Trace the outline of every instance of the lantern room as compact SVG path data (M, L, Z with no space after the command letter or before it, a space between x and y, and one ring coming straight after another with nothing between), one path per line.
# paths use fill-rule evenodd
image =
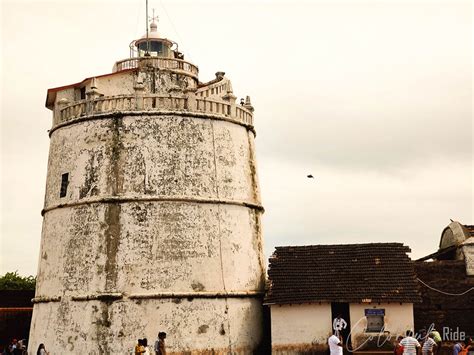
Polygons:
M140 39L132 41L130 44L130 57L146 57L150 56L155 57L184 59L184 56L179 52L177 43L166 38L161 37L157 30L157 25L154 18L146 32Z

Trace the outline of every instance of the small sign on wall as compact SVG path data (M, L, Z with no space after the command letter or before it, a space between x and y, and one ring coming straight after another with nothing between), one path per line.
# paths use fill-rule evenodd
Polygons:
M385 316L385 309L365 309L365 316Z

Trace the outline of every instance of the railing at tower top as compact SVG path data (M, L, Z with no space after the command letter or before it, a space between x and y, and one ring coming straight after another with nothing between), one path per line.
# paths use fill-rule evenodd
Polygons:
M225 116L230 117L234 119L244 123L248 125L253 125L253 114L244 107L232 105L229 103L215 100L196 98L196 110L201 112L221 114Z
M199 97L208 97L214 95L222 95L228 92L229 88L229 82L228 80L224 80L213 84L207 85L197 89L196 94Z
M215 115L241 123L247 126L253 126L253 113L244 107L218 100L213 100L196 97L193 93L189 96L179 96L152 94L140 95L142 96L130 95L106 96L90 99L77 101L71 104L63 106L58 108L55 114L53 127L78 118L105 113L135 111L176 111L191 112Z
M137 68L142 65L154 67L162 69L169 69L183 72L188 74L198 79L198 67L191 63L180 59L172 58L153 57L149 57L144 57L130 58L116 62L113 69L113 72L118 72L129 69L133 69Z

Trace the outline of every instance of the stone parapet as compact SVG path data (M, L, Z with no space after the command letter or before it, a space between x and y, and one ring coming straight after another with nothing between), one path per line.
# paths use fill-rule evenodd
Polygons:
M52 130L68 122L81 118L104 114L108 113L146 111L148 114L158 112L181 112L186 113L209 114L246 126L253 129L253 115L251 111L244 107L234 105L224 101L214 99L198 98L192 93L185 95L161 95L157 94L139 95L126 95L106 96L90 99L80 100L68 105L64 105L55 111Z

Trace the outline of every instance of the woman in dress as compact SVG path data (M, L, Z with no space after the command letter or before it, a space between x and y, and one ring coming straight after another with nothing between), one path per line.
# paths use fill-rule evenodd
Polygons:
M46 351L45 346L43 343L41 343L38 348L37 353L37 355L49 355L49 352Z

